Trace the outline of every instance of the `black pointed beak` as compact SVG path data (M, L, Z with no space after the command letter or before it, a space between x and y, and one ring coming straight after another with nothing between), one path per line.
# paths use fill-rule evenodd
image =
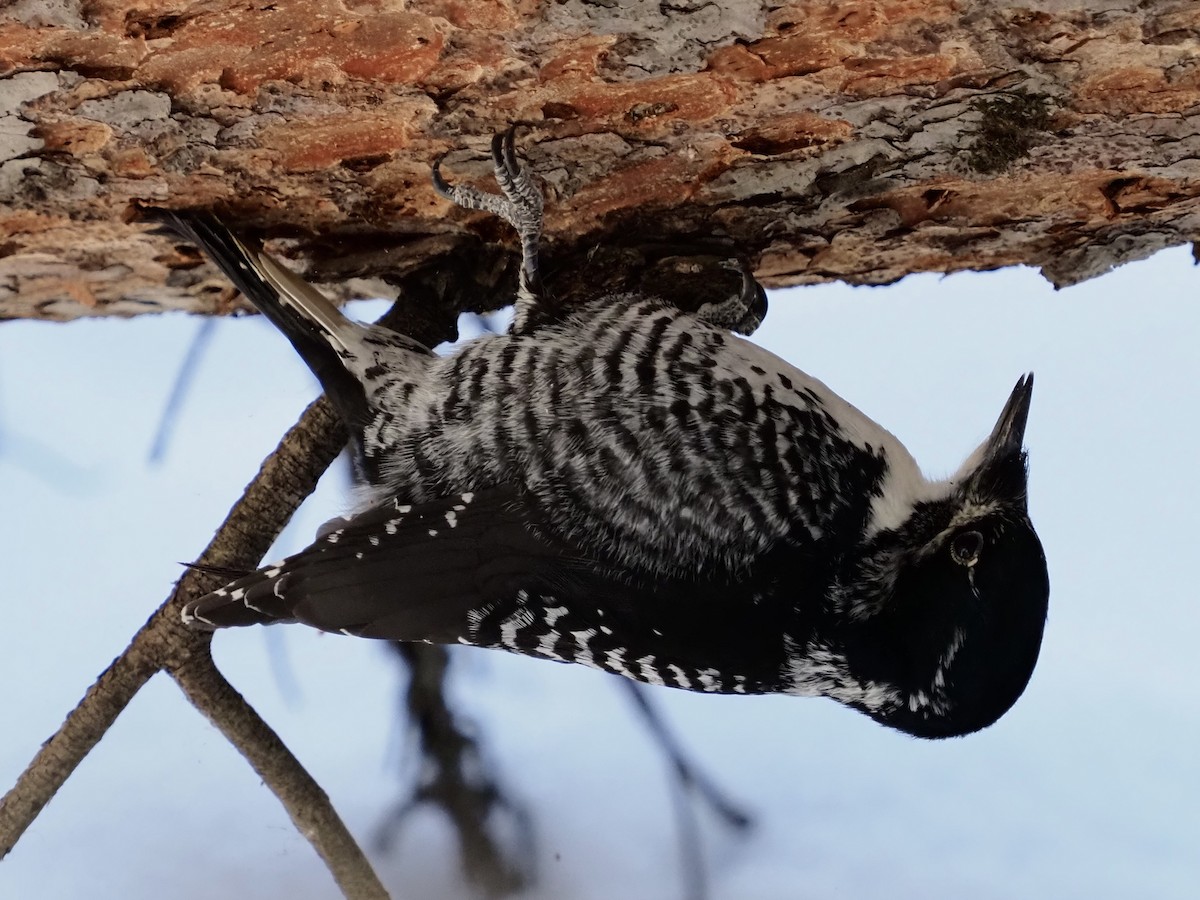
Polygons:
M1024 499L1027 476L1023 444L1032 396L1033 377L1031 373L1022 377L1015 386L991 433L976 453L974 467L967 483L970 489L998 498Z
M986 458L993 460L1009 456L1022 450L1025 432L1031 401L1034 378L1033 373L1028 373L1018 380L993 430L986 443Z

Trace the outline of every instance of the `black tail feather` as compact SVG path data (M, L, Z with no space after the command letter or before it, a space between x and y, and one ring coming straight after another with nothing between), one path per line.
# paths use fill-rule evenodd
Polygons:
M204 212L163 210L146 210L147 219L159 223L159 232L173 232L199 247L245 297L284 334L320 382L344 421L349 425L365 423L367 404L362 384L346 370L338 350L345 344L339 332L360 327L345 318L328 299L298 276L282 267L251 242L241 240L215 215Z

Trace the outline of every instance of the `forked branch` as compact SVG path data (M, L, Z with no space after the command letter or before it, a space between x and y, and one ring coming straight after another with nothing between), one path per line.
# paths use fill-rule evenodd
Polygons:
M388 895L323 791L279 739L217 671L211 657L209 635L186 630L179 619L182 604L214 587L214 576L192 568L180 580L172 594L139 631L126 649L99 678L58 730L41 748L15 785L0 801L0 858L4 857L150 677L160 670L171 674L191 702L214 723L256 770L328 866L347 899L378 900ZM313 404L283 439L245 491L199 559L201 564L231 568L253 568L343 445L344 433L324 400Z

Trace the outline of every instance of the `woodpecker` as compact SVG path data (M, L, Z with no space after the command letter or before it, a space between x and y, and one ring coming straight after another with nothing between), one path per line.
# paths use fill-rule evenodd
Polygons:
M1023 693L1038 659L1049 594L1046 561L1027 510L1027 458L1023 443L1033 384L1032 374L1019 379L989 436L949 479L927 479L900 440L814 378L731 331L751 332L765 313L765 294L748 274L738 294L687 313L654 296L616 293L558 313L547 303L537 267L543 215L541 189L515 156L511 130L492 141L497 194L446 183L435 165L434 188L460 206L491 211L517 229L523 253L514 324L508 334L480 337L447 358L392 330L350 322L315 288L209 215L172 214L174 229L200 246L241 292L284 333L320 380L347 427L366 500L356 513L327 524L307 550L242 577L185 606L184 621L201 628L293 621L352 636L488 647L597 668L639 681L710 693L822 695L915 737L963 736L994 723Z

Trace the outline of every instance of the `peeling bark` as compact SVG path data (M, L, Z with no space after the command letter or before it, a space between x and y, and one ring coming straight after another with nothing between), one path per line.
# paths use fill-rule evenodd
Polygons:
M378 294L429 263L463 264L483 241L513 243L512 236L482 214L453 209L429 185L430 164L444 153L446 176L485 184L488 137L512 122L525 123L519 142L548 189L548 267L571 272L598 247L612 277L629 259L657 259L696 244L749 260L768 287L819 282L887 283L912 272L1034 265L1061 286L1200 235L1200 5L1188 0L1042 2L1025 6L986 0L863 0L839 2L536 0L208 0L18 0L0 18L0 316L56 319L159 311L228 312L235 303L207 265L135 221L144 206L216 208L307 265L317 279L353 280L341 290Z

